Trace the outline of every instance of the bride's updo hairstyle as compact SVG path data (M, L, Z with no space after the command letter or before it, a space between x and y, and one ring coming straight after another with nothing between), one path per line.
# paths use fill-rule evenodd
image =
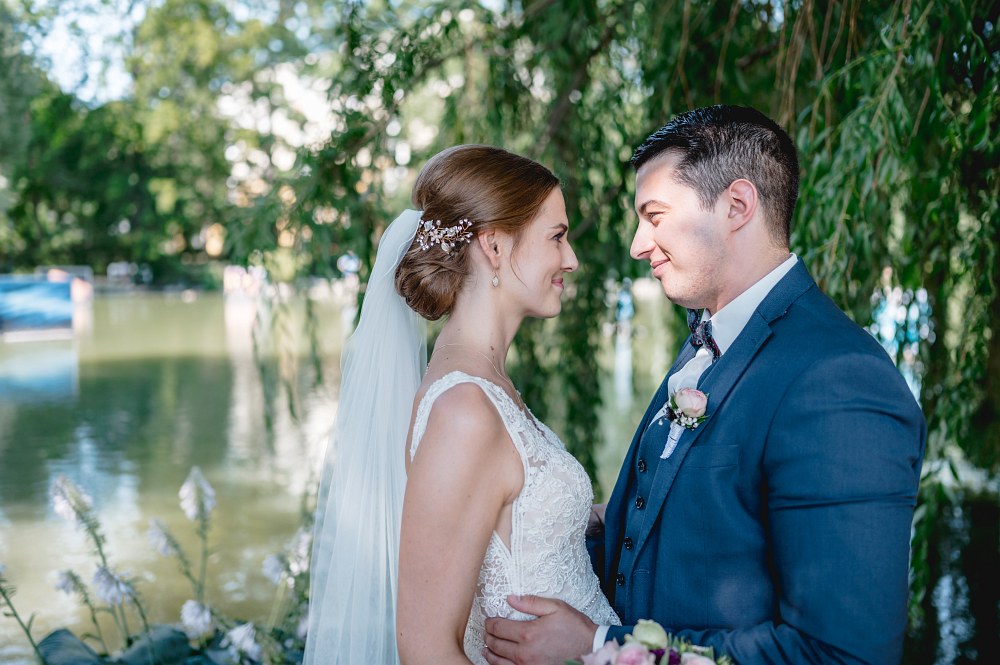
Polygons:
M396 288L409 307L426 319L436 320L450 313L457 294L465 283L471 268L469 253L477 244L476 237L480 232L493 229L501 230L513 236L516 243L525 227L536 217L544 201L561 182L549 169L532 160L493 146L481 145L459 145L442 151L429 160L418 175L412 194L414 206L423 211L421 225L426 221L439 222L442 229L453 227L468 219L471 242L457 242L447 253L438 243L423 249L419 241L420 231L400 262L395 275Z

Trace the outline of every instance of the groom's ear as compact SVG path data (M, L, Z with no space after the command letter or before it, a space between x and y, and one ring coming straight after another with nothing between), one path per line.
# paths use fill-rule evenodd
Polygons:
M729 222L730 231L735 232L741 228L754 217L758 206L759 194L753 183L745 179L737 179L731 183L724 193L724 202L728 207L727 218Z
M492 266L494 270L498 269L502 250L500 244L500 240L496 231L491 229L482 232L478 234L477 238L479 246Z

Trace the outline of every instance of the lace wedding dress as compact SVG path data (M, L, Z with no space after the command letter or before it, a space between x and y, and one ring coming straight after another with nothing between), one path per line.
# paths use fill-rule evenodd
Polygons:
M419 404L414 422L410 455L412 459L422 438L433 403L442 393L461 383L473 383L479 386L491 400L501 417L522 461L524 472L524 485L512 506L512 527L509 548L494 530L483 561L464 639L464 653L476 665L488 663L481 653L484 647L485 618L492 617L530 619L534 617L513 610L506 602L507 595L536 595L563 600L600 625L619 625L620 621L600 589L586 549L585 534L593 500L592 484L585 471L553 432L532 415L521 410L503 389L482 378L455 371L435 381L427 391Z

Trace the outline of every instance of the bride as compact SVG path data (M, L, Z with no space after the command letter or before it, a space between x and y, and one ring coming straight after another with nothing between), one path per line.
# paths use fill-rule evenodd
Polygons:
M543 165L495 147L468 145L450 148L432 158L417 177L412 199L420 211L404 211L383 234L357 328L345 348L335 448L327 457L317 510L306 664L484 663L484 625L487 617L530 618L507 605L507 595L537 595L563 600L598 624L619 624L593 573L583 537L594 499L589 478L552 431L530 413L505 371L506 355L523 318L557 316L566 275L579 266L567 239L568 221L558 179ZM425 369L424 317L431 320L447 317Z

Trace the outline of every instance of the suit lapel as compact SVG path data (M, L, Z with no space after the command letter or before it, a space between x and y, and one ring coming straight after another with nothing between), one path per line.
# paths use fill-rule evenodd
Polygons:
M682 433L672 454L668 459L659 461L653 480L651 492L646 504L646 512L636 547L641 549L651 532L686 454L695 441L707 430L713 428L712 417L719 409L763 344L772 335L771 323L785 314L792 302L815 284L800 260L763 300L740 334L723 356L704 374L698 388L709 396L706 412L710 418L695 430L686 430ZM629 455L634 455L635 441ZM674 371L681 365L675 364Z

